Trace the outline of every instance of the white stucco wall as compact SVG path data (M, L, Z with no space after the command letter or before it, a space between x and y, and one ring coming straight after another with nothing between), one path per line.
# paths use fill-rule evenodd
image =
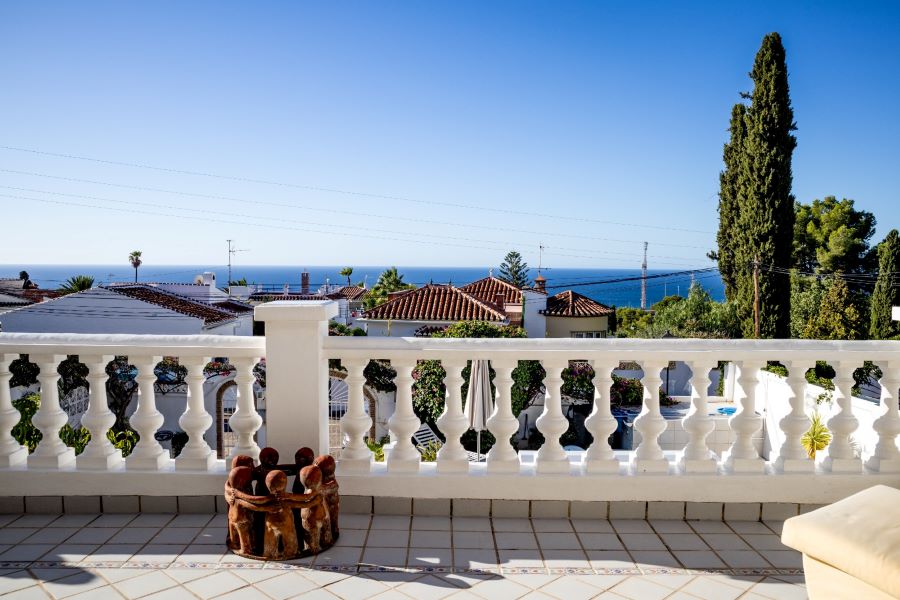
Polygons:
M540 311L546 309L547 295L526 290L522 290L523 302L523 312L524 328L529 338L542 338L546 337L546 317Z
M571 337L571 333L577 331L604 331L608 332L608 316L600 317L546 317L546 337L551 338L566 338Z
M429 326L444 327L454 323L449 321L400 321L396 320L392 321L374 320L359 320L354 324L364 328L369 336L411 337L415 335L416 330L424 326Z

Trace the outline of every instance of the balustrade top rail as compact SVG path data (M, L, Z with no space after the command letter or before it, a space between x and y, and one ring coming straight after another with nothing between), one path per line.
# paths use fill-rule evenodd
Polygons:
M0 353L67 354L71 355L90 354L122 355L139 354L143 355L191 357L217 355L232 358L264 356L266 338L245 336L198 335L146 335L112 334L0 333Z

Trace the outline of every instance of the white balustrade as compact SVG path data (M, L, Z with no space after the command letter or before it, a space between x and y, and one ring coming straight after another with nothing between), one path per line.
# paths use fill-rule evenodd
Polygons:
M594 360L590 362L594 372L593 384L595 389L594 396L594 402L591 414L585 419L585 428L593 438L593 442L584 454L582 461L583 468L585 473L619 473L619 463L608 441L609 436L616 431L618 424L611 411L611 387L613 383L612 372L618 365L618 361L606 360Z
M807 360L784 361L789 373L787 379L789 390L788 400L791 410L779 423L784 439L774 464L776 470L783 473L810 473L815 471L815 463L809 457L802 444L802 436L810 427L811 421L805 410L806 400L805 396L807 386L806 373L808 369L814 366L814 362Z
M668 365L668 361L652 360L640 361L644 375L642 379L643 387L643 405L640 413L634 422L634 429L641 434L641 441L633 456L632 465L635 473L667 473L669 466L659 442L659 437L667 428L666 422L660 411L659 393L662 380L660 373L662 369Z
M900 361L883 361L878 364L882 371L880 405L883 411L873 424L873 428L878 435L878 439L872 455L865 465L873 471L885 473L900 473L900 452L897 445L897 439L900 434L900 410L898 410L898 390L900 390Z
M364 370L368 362L363 359L349 359L343 362L348 373L346 380L348 387L348 408L341 420L341 430L348 440L347 445L341 450L340 466L341 474L348 473L364 473L369 471L373 460L373 456L365 441L365 436L371 425L372 420L365 410L363 390L365 383Z
M487 428L495 438L495 442L487 455L487 469L489 473L517 473L520 467L518 455L510 443L511 436L519 430L519 421L513 413L511 405L513 380L512 373L518 364L515 360L505 359L491 361L491 365L495 371L495 378L494 382L496 388L494 409L487 421Z
M822 462L823 469L837 473L855 473L860 472L862 465L861 458L855 450L851 439L859 424L858 419L854 416L852 403L853 371L858 365L849 361L835 361L831 363L836 373L833 379L835 402L839 410L827 421L827 426L832 435L831 441L827 447Z
M444 410L435 423L447 440L437 452L437 468L440 473L461 473L468 471L468 459L467 454L460 441L460 437L467 429L467 421L462 408L461 388L463 384L462 370L465 366L465 362L459 361L443 361L442 365L446 374L444 379L445 393L445 403Z
M109 441L107 433L116 421L115 416L109 409L106 385L108 378L105 367L115 358L111 355L81 355L78 359L88 367L89 401L88 409L81 419L81 423L91 434L90 441L84 450L76 459L77 468L82 469L104 471L122 467L123 462L122 452Z
M254 385L255 379L254 368L259 361L258 357L251 357L230 358L236 369L235 381L237 386L237 394L236 409L229 419L229 426L237 435L237 441L230 454L229 458L241 455L252 457L256 462L261 451L254 437L262 425L263 420L256 410L254 392Z
M41 433L42 437L35 450L28 458L28 467L59 469L75 460L74 449L67 447L59 438L59 430L66 424L68 419L60 404L58 385L60 377L57 368L66 355L30 355L30 360L38 365L40 372L38 376L41 398L40 407L33 417L32 422Z
M734 416L728 421L735 434L735 440L726 454L723 464L726 470L732 473L762 473L765 469L765 462L761 457L754 443L754 436L762 427L762 417L756 413L756 392L759 381L759 371L766 363L761 360L743 360L738 363L740 374L738 380L742 393L738 409Z
M682 421L682 425L688 436L688 441L678 464L684 473L715 473L717 469L717 461L707 442L708 437L715 427L715 423L708 413L708 389L711 382L708 372L717 365L705 360L696 360L688 362L692 373L691 380L691 408L689 413Z
M138 404L134 414L130 417L130 424L137 431L140 438L133 450L126 460L126 468L137 470L160 470L170 459L169 454L156 439L155 435L164 422L164 416L157 410L154 386L157 378L154 372L154 368L162 358L161 356L140 356L135 358L129 357L131 361L138 369Z
M411 374L415 364L413 360L408 359L397 361L392 361L392 367L396 369L397 374L394 381L396 386L396 405L394 413L390 418L388 424L394 445L387 458L387 467L390 472L414 473L418 471L421 457L418 450L412 443L411 438L421 424L413 409L411 388L413 381Z
M536 457L536 467L538 473L567 473L570 469L568 458L560 442L560 438L568 428L568 422L562 413L561 400L562 372L568 365L568 361L552 360L541 361L546 373L544 381L546 390L543 411L536 421L537 430L545 437Z
M28 455L27 449L17 442L11 434L11 430L20 420L21 415L12 405L10 389L10 382L12 375L9 369L12 362L18 358L18 354L8 354L0 353L0 468L23 464L26 460Z
M205 381L204 369L210 357L190 357L180 359L179 364L188 370L186 379L188 388L187 409L179 419L179 425L190 437L175 462L177 470L193 470L208 471L214 467L217 459L215 451L211 448L204 438L204 434L212 425L213 419L205 407L203 386Z

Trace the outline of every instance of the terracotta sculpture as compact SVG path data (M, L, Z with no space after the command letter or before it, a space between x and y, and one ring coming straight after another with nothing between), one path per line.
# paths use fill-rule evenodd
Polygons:
M254 467L253 458L246 456L235 456L231 464L232 468L225 485L225 498L228 505L228 547L237 554L255 558L282 560L296 558L304 553L315 554L333 545L335 539L339 502L337 483L334 477L335 460L327 454L316 458L309 448L301 448L295 455L295 464L278 465L278 452L271 448L265 448L260 453L260 464ZM301 493L286 492L289 475L296 476L291 490ZM257 495L253 494L255 480Z

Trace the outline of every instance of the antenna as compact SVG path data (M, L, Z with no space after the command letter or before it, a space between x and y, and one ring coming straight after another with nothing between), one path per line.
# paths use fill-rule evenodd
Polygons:
M544 248L543 244L539 245L539 259L538 274L540 274L542 269L542 257L544 249Z
M641 309L646 311L647 307L647 256L648 242L644 241L644 252L642 265L641 286Z
M230 290L232 278L232 257L235 253L240 252L245 252L248 250L242 249L237 249L232 246L233 241L235 240L229 239L227 240L228 246L228 279L227 281L230 294Z

